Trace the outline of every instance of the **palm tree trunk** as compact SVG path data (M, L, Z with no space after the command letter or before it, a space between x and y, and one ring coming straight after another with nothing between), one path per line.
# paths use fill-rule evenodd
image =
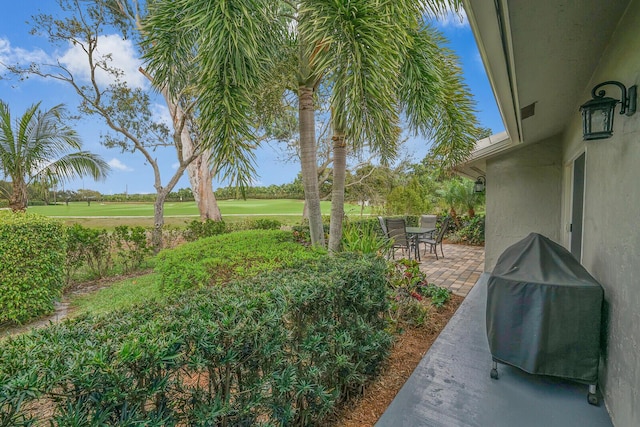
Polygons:
M313 88L305 85L299 85L299 110L300 144L301 170L304 188L305 200L308 210L311 240L313 246L325 246L325 241L322 220L317 173L316 147L315 134L315 109L313 97Z
M333 144L333 180L331 204L330 230L329 237L329 252L339 252L343 229L344 209L344 201L346 168L346 146L344 133L336 131L332 138Z
M9 201L9 206L13 212L21 211L25 211L27 207L27 187L24 181L21 176L12 176L12 185L13 191Z

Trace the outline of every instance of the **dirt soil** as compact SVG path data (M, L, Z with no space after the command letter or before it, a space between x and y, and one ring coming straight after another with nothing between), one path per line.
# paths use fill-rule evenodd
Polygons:
M388 360L377 378L371 383L366 386L362 396L352 400L338 411L336 420L332 421L329 427L367 427L375 424L407 380L429 348L460 305L464 298L453 294L448 303L440 309L431 311L429 322L425 327L406 329L403 334L397 337Z

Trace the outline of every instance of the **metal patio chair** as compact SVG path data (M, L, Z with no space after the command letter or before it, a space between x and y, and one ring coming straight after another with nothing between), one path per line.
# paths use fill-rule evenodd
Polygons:
M438 259L437 248L438 244L440 246L442 257L444 258L442 243L443 238L448 228L449 223L449 219L447 216L442 223L440 229L435 232L435 237L427 238L423 238L419 239L419 243L425 243L425 254L426 252L426 245L429 245L430 249L430 253L435 251L436 259Z
M407 236L405 219L399 218L387 218L385 222L388 233L388 237L392 240L392 256L395 260L395 249L402 249L404 255L406 249L408 256L411 260L411 251L415 242Z

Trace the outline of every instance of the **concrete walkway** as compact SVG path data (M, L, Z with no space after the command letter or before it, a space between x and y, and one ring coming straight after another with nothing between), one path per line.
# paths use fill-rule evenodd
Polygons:
M488 274L484 273L470 291L464 301L376 425L380 427L450 427L465 426L488 427L608 427L613 425L602 401L598 407L587 404L588 386L554 378L530 375L518 369L500 364L498 368L500 377L497 381L490 378L491 356L488 346L485 327L486 293ZM460 276L443 278L442 284L452 280L451 287L460 285L456 293L466 290L466 280L462 285ZM452 250L445 247L445 260L453 261L454 257ZM430 268L428 257L423 257L424 269ZM438 284L435 270L428 280ZM440 265L441 277L446 275L446 268ZM458 271L467 271L459 267Z

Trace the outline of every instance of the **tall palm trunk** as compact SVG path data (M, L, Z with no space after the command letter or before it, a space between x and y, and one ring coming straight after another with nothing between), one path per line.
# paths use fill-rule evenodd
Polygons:
M324 246L325 242L320 205L319 190L317 174L316 146L315 135L315 109L313 95L313 88L303 84L299 85L299 114L301 170L305 195L305 199L308 211L308 215L312 245L317 246Z
M342 236L344 213L344 201L346 170L346 145L344 132L334 131L334 136L332 137L333 145L333 180L331 204L330 230L329 237L329 244L328 248L330 252L338 252L340 249L340 244Z
M13 192L10 198L9 202L9 206L13 212L20 211L25 211L27 207L27 187L24 181L21 176L15 175L17 176L12 176L12 186Z

